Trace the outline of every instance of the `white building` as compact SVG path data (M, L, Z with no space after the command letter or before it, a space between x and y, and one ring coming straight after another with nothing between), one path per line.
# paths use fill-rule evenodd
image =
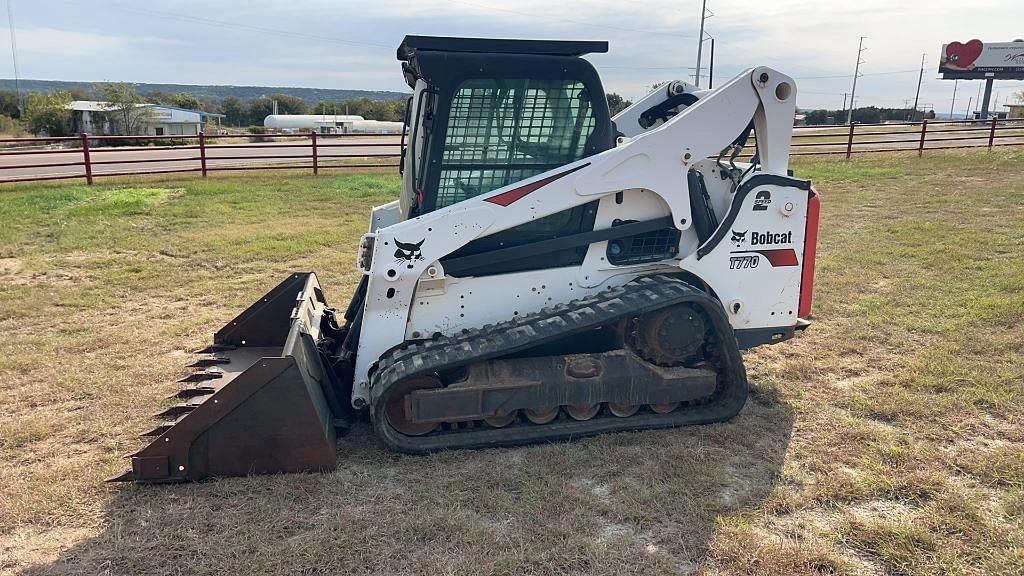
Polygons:
M185 109L167 105L141 104L137 106L148 108L149 112L140 122L139 135L159 136L172 135L196 135L201 131L206 131L208 122L213 119L219 123L223 115ZM72 110L74 131L98 135L119 135L121 130L115 108L107 102L93 101L74 101L67 107Z

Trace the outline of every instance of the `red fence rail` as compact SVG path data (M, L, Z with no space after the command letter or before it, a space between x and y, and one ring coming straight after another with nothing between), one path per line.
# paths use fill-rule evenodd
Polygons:
M400 135L370 134L348 134L326 135L312 133L284 135L233 135L141 136L94 136L85 134L75 137L0 138L0 183L68 179L84 179L91 186L97 177L197 172L204 177L215 171L301 169L312 169L313 175L325 170L356 168L396 168L400 152Z
M920 156L929 150L984 148L991 149L1000 146L1024 146L1024 120L999 121L993 120L931 121L876 124L859 124L799 127L794 129L792 156L843 154L847 159L858 153L915 151Z
M400 154L400 135L351 134L329 135L312 133L305 134L271 135L101 136L0 138L0 183L65 179L84 179L90 185L99 177L132 175L199 172L203 177L215 171L307 169L318 175L321 171L355 168L395 168ZM881 152L916 152L919 156L930 150L1024 146L1024 120L993 121L935 121L798 127L794 129L791 154L795 156L816 155L841 155L851 159L853 154ZM122 146L126 143L136 143L141 146Z

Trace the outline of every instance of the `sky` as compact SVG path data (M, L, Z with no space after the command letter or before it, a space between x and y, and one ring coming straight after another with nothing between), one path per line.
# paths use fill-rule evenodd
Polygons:
M19 72L26 79L288 86L406 91L394 50L405 34L608 40L610 53L587 56L600 72L606 89L632 99L643 95L651 84L672 79L694 80L701 0L401 0L30 0L8 0L13 14ZM1024 11L1019 0L862 0L852 1L774 0L767 2L708 0L706 32L715 37L715 83L719 83L749 67L767 64L797 79L799 107L839 109L851 88L859 36L865 36L856 105L902 107L913 100L923 53L926 66L919 104L945 114L951 109L954 82L937 79L936 69L942 43L978 38L988 42L1002 42L1024 37ZM10 33L5 26L0 34L0 77L14 77ZM981 81L961 81L956 92L955 113L964 114ZM995 102L1009 101L1013 92L1024 89L1024 81L1004 81L995 83ZM709 43L705 43L704 63L707 67Z

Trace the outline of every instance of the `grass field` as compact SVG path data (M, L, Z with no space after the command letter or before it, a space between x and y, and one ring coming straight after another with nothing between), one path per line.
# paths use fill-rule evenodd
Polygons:
M208 343L213 331L290 271L316 269L331 301L342 306L355 284L354 251L371 206L394 197L399 185L394 175L254 176L125 181L94 186L24 185L0 190L0 574L694 574L1024 574L1024 151L875 157L797 163L797 176L812 178L824 197L814 326L794 341L745 354L754 394L732 423L698 428L613 435L566 444L412 457L390 453L362 425L339 443L341 466L332 474L241 478L184 485L145 487L103 484L128 465L122 456L143 445L135 435L147 429L196 348Z

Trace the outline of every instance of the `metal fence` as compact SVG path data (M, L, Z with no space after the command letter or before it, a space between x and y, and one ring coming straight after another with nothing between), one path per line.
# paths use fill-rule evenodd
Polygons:
M99 177L197 172L206 177L210 172L246 170L309 169L316 175L322 170L361 168L396 168L400 150L400 135L341 134L325 135L312 132L306 134L284 135L224 135L208 136L204 134L181 136L94 136L85 134L69 137L0 138L0 183L69 179L84 179L90 185Z
M0 183L68 179L83 179L90 184L100 177L195 172L205 177L212 171L306 169L317 175L320 171L359 168L397 168L402 138L398 135L343 134L331 135L309 133L289 135L96 136L13 138L0 138ZM912 123L862 124L798 127L793 130L792 156L839 155L849 159L853 154L883 152L915 152L920 155L929 150L938 150L1024 146L1024 120L987 121L928 121Z
M981 148L991 149L1002 146L1024 146L1024 120L1000 121L999 120L931 121L876 124L860 124L799 127L795 129L791 154L795 156L812 155L844 155L848 160L853 154L885 152L916 152L920 157L927 150L939 150Z

